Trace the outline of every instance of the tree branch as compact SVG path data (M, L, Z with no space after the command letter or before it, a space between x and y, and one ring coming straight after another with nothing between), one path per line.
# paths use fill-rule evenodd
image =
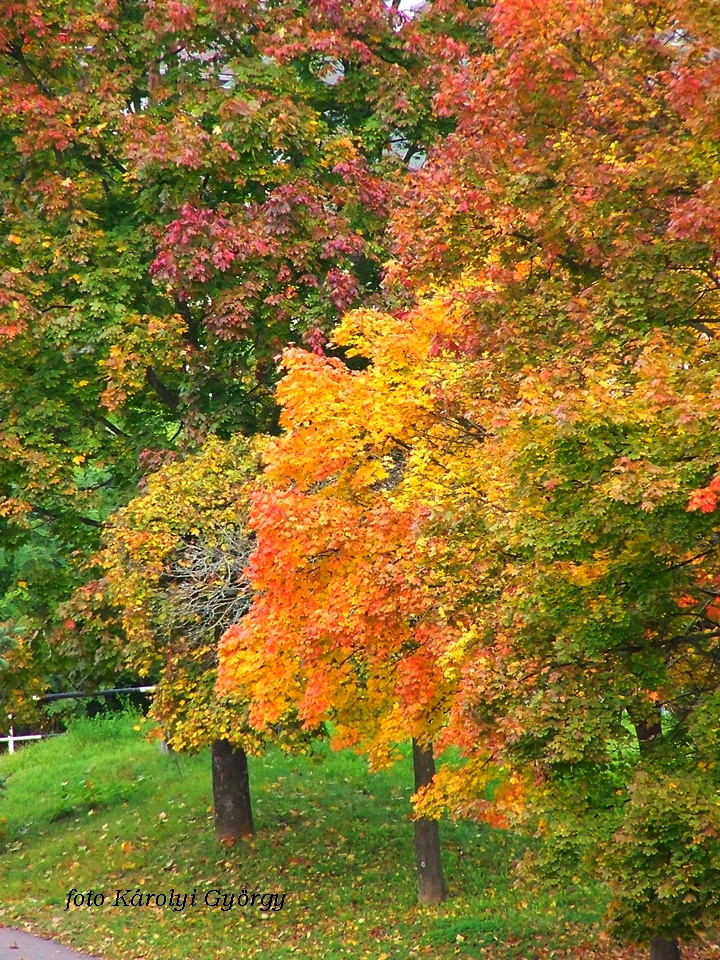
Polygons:
M35 505L31 505L32 510L42 516L55 521L59 521L62 517L45 508ZM93 519L76 514L76 519L85 525L100 529L104 528L104 523Z
M164 384L152 366L147 366L145 373L145 377L146 381L153 389L161 401L170 409L175 413L179 405L179 396Z
M34 85L46 96L56 100L56 96L33 71L30 67L19 44L12 44L5 49L4 53L17 62L21 69L25 79Z

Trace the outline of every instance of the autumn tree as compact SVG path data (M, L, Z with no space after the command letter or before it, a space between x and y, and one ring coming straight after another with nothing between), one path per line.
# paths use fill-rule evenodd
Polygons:
M279 664L303 712L338 709L367 689L376 699L371 718L407 709L399 676L404 662L430 661L417 690L439 692L437 715L426 704L420 713L440 742L460 746L467 760L460 768L444 767L418 799L420 812L528 819L545 837L545 871L582 866L612 886L610 918L619 937L649 943L651 960L679 957L679 940L698 936L718 919L718 573L717 345L718 233L715 203L718 24L710 5L677 2L636 4L499 1L488 16L493 53L466 59L440 92L435 105L458 115L458 127L413 179L393 223L396 258L389 278L418 301L415 310L392 318L372 311L344 320L338 341L348 342L359 325L358 350L372 365L353 374L330 360L289 354L287 437L268 456L271 487L253 506L260 546L251 566L260 594L247 619L224 640L224 683L241 685L250 679L249 631L264 622L271 638L265 655ZM281 566L302 570L323 597L315 625L288 623L289 605L267 599ZM411 541L363 533L386 496L394 520L412 502ZM380 604L369 608L356 598L377 591L382 553L391 576ZM402 457L401 493L385 491L392 457ZM325 420L353 408L349 438ZM393 664L386 686L370 687L378 664ZM314 684L304 664L323 662L323 679ZM410 430L401 412L406 397L414 398ZM408 345L416 335L425 352L415 359ZM410 627L412 643L392 648ZM486 791L496 778L502 784L490 801ZM288 532L294 523L302 531L297 546ZM280 637L288 636L291 653L280 652ZM305 442L286 456L297 433ZM333 429L336 456L326 442Z
M677 957L677 937L692 937L717 920L716 750L710 717L717 715L717 628L712 605L717 549L712 482L718 459L713 427L716 400L717 242L714 214L717 24L707 4L527 4L511 0L495 4L490 20L495 53L468 66L444 94L449 109L463 103L457 130L417 178L409 205L395 223L398 283L462 285L457 294L467 303L467 321L434 346L465 358L467 379L442 389L440 410L479 424L475 496L458 498L454 529L471 530L477 564L492 569L457 606L473 612L455 717L464 717L466 747L480 740L496 763L509 765L536 795L537 816L549 837L575 836L587 864L609 880L614 893L611 915L621 935L650 942L652 958ZM460 785L448 772L447 800L456 804ZM478 773L473 802L481 804L483 777ZM492 591L493 603L478 603L473 594ZM483 767L479 756L464 776Z
M150 477L142 493L114 515L105 532L102 549L97 559L105 574L95 588L113 605L123 631L118 638L124 662L139 675L152 677L157 686L150 711L168 745L176 751L192 751L211 746L216 834L220 840L231 841L254 832L247 761L247 753L260 753L268 739L280 742L284 748L305 748L310 735L302 733L288 710L262 738L247 722L247 705L241 697L215 695L217 641L221 632L244 615L253 597L243 570L253 545L245 521L249 485L257 469L257 455L241 437L226 442L210 437L200 453L168 463ZM75 629L83 631L82 610L77 610Z
M257 596L248 614L225 634L221 648L220 689L245 694L251 705L249 721L261 732L292 708L309 728L331 721L334 748L349 747L366 752L375 767L393 762L397 745L412 738L416 790L429 786L434 774L433 741L444 726L455 682L444 656L455 633L443 617L441 600L426 589L423 573L428 558L420 533L435 502L433 489L416 483L418 465L436 471L433 449L443 436L462 442L462 432L437 420L433 392L446 365L428 357L435 336L453 327L440 302L411 321L365 311L348 315L332 339L349 354L372 361L367 370L353 371L340 360L297 350L285 352L286 375L278 387L283 435L265 450L265 483L254 495L249 520L258 540L248 568ZM446 897L436 821L422 817L414 821L420 902L438 902Z
M481 36L471 27L475 16L459 3L439 2L417 17L376 0L354 3L257 4L210 0L195 3L68 0L50 4L0 2L0 204L0 338L0 520L5 551L2 570L8 600L0 612L14 664L32 658L42 675L67 684L73 658L61 665L48 638L63 630L58 608L88 577L86 566L109 514L128 500L142 474L160 465L167 450L192 450L208 434L253 433L275 424L272 356L290 340L320 345L325 331L344 309L377 290L385 251L384 228L397 185L453 121L435 115L431 102L441 75ZM27 688L3 674L4 702L27 703ZM29 553L48 558L42 569L22 562ZM102 659L100 641L91 654Z

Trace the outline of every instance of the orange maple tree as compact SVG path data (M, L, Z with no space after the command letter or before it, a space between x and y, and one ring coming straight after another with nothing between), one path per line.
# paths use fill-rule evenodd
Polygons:
M419 537L429 505L407 491L408 458L420 456L415 440L426 428L432 433L435 421L432 399L425 391L436 371L426 358L433 338L443 320L441 310L429 311L419 330L387 315L361 311L348 316L334 335L337 344L374 358L370 369L352 372L342 361L297 350L287 351L283 359L287 374L278 391L285 434L265 448L266 482L254 495L249 519L259 539L248 570L258 596L248 615L224 637L221 685L227 690L239 685L251 691L251 719L260 727L271 723L291 704L297 704L301 719L311 724L333 718L336 747L364 744L376 764L388 761L392 745L411 736L431 738L443 722L447 683L436 659L448 629L421 580Z
M220 690L242 691L251 704L249 720L263 731L291 708L311 728L331 720L334 729L333 746L366 750L375 766L393 761L397 743L413 738L416 785L425 785L433 775L431 744L444 720L454 679L441 660L453 631L422 579L425 550L421 534L431 500L408 484L410 459L431 463L434 432L449 433L437 420L429 390L441 371L441 361L428 365L427 359L434 335L445 324L443 303L418 315L417 325L366 310L349 315L335 334L335 343L351 356L373 357L370 368L353 372L342 361L297 350L287 351L283 360L288 373L278 389L285 434L265 448L266 482L254 495L249 520L259 540L248 571L257 598L247 616L227 632L221 645ZM415 824L420 900L431 902L445 897L434 822Z

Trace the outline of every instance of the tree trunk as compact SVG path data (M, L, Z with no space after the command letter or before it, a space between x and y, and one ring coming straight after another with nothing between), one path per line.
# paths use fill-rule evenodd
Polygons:
M634 722L635 729L641 756L645 757L650 754L659 740L662 736L662 716L659 707L652 719L645 719ZM650 960L682 960L677 939L669 940L660 937L655 937L651 940L650 951Z
M418 901L422 904L435 904L446 901L447 895L442 865L438 821L424 818L414 820L414 838L418 884ZM415 790L430 784L435 773L435 768L432 747L422 747L413 739L413 758Z
M212 744L212 775L216 839L223 841L234 841L242 837L254 834L247 756L244 750L220 739Z
M645 720L634 722L635 729L641 756L647 756L652 749L655 743L662 735L662 727L660 710L651 721Z
M650 960L681 960L681 956L677 940L666 940L660 937L652 938L650 949Z

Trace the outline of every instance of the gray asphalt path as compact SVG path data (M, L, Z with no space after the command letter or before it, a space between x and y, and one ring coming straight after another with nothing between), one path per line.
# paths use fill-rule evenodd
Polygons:
M0 927L0 960L95 960L89 955L72 950L58 943L40 938L21 931Z

